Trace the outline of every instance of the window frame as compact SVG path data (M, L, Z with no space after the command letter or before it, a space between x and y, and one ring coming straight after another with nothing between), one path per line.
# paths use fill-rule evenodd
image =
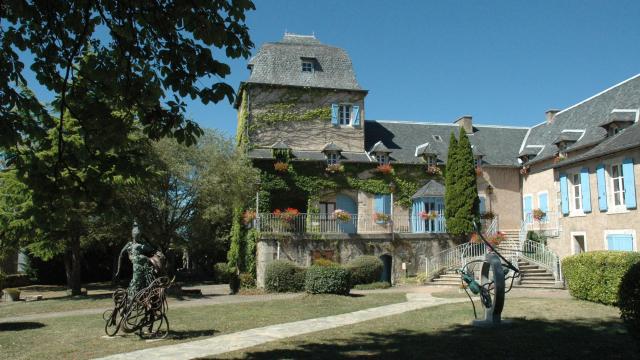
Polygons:
M389 156L387 153L381 152L376 152L374 155L375 158L378 165L384 165L389 164Z
M314 71L314 66L313 61L309 60L304 60L303 58L302 62L302 66L301 71L304 73L313 73ZM307 69L309 70L304 70Z
M589 250L588 248L587 235L586 231L577 231L573 232L570 232L571 250L572 255L576 255L577 254L575 246L575 237L578 236L582 236L583 238L584 244L583 242L584 248L584 253L588 252ZM606 235L605 237L605 242L606 240Z
M434 155L425 155L424 157L426 165L429 166L437 166L437 157Z
M338 153L333 151L325 153L327 165L332 165L339 164L340 160L339 159L340 157Z
M343 126L352 126L353 106L352 104L348 103L342 103L338 104L338 125Z
M619 210L619 211L626 210L625 200L624 175L621 161L614 161L607 165L608 169L607 176L608 174L609 180L607 183L609 190L610 195L611 207L614 211ZM620 203L616 205L616 194L620 194ZM616 177L613 176L614 167L617 168L618 176ZM615 191L616 180L619 182L619 190Z
M583 193L581 178L581 173L577 172L578 173L570 173L571 177L570 181L571 185L571 194L570 209L570 213L574 212L577 213L584 213L583 206L584 205L582 201ZM575 182L577 178L577 183Z

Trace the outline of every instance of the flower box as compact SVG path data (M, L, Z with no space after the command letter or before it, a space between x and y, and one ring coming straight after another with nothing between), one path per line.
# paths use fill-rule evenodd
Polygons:
M546 217L546 212L540 209L534 209L532 213L532 215L535 220L540 222L541 221Z
M426 170L427 174L440 176L442 175L442 171L438 166L434 165L429 165Z
M419 213L420 218L423 220L434 220L440 215L435 211L431 211L429 212L423 211Z
M351 221L352 217L351 214L344 210L340 209L336 209L333 214L333 217L339 221L344 222L346 222Z
M344 171L344 165L340 164L329 164L325 169L326 172L334 174L335 173L343 173Z
M373 219L376 223L381 224L385 224L389 222L391 220L390 215L383 213L381 213L377 212L373 214Z
M382 174L386 175L393 174L394 172L394 170L391 164L385 164L381 165L378 165L376 169L376 171Z
M279 172L283 173L288 171L289 167L289 165L288 164L284 162L279 161L275 163L274 164L274 169L278 172Z

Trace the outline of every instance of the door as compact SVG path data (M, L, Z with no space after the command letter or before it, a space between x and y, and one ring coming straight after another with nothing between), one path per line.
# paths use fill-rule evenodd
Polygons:
M334 224L335 220L332 219L334 211L336 210L336 203L332 202L320 202L319 210L319 219L318 219L320 227L320 232L331 232L331 228L335 228ZM313 218L312 221L316 221Z
M383 255L379 257L381 258L380 259L383 263L383 270L380 281L381 280L383 282L387 282L391 283L392 265L392 257L389 255Z
M629 251L633 251L633 236L630 234L608 234L607 237L607 250Z
M538 201L539 209L545 213L546 214L548 213L548 193L544 192L546 193L540 193L538 196ZM540 221L542 223L546 223L549 216L545 215Z
M343 233L347 233L351 234L356 233L357 211L357 205L355 201L350 197L342 194L338 194L336 198L336 208L343 210L347 212L352 215L351 221L338 221L338 228L339 232Z
M584 235L574 235L573 238L574 251L573 254L578 254L582 253L586 251L585 239Z

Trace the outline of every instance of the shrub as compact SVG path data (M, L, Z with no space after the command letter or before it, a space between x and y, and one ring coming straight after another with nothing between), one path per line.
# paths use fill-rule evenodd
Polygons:
M3 294L5 294L15 301L19 300L20 298L21 291L19 289L15 288L7 288L2 290Z
M277 260L268 264L265 271L265 287L268 292L296 292L304 290L304 269L289 261Z
M4 286L4 283L5 275L1 270L0 273L0 290L2 290Z
M367 284L380 281L384 266L381 260L374 256L364 255L358 257L351 261L346 266L346 268L350 273L352 284Z
M240 280L240 276L235 273L233 273L230 277L229 281L229 285L231 294L236 294L239 292L241 283Z
M243 288L255 288L256 286L256 281L252 273L241 273L239 276L240 287Z
M3 283L3 286L10 288L14 288L26 286L30 285L29 275L25 274L8 274L10 275L5 275Z
M629 268L622 278L618 295L618 304L621 313L621 317L629 328L636 336L640 336L640 262L637 262Z
M640 254L632 252L612 251L593 251L572 256L565 258L562 262L564 275L571 295L580 299L611 305L616 305L618 302L618 294L622 278L634 264L640 262Z
M306 292L313 294L332 294L345 295L349 294L350 288L350 274L347 269L340 267L331 267L317 266L313 265L306 271L305 288Z
M233 269L225 262L224 263L220 262L222 263L218 263L214 264L214 276L215 282L220 283L229 283L234 273Z
M354 289L359 290L368 290L381 289L385 289L391 287L391 284L388 282L373 282L375 283L365 284L359 284L354 286Z

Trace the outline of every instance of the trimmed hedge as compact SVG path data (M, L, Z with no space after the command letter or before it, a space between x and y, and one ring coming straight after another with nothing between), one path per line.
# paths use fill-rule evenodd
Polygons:
M313 265L320 266L340 266L339 264L331 260L327 259L321 259L318 259L313 262Z
M629 269L623 277L620 285L618 305L621 313L621 317L630 330L640 338L640 262L637 262L629 268Z
M290 261L281 260L277 260L268 264L265 271L265 289L270 292L298 292L304 290L305 269L298 266Z
M346 269L351 273L351 281L353 285L374 283L380 281L384 266L382 261L375 256L364 255L358 257L346 264Z
M305 288L306 292L313 294L329 294L348 295L350 290L350 273L346 268L331 266L317 266L313 265L306 271Z
M609 305L614 305L618 304L618 298L621 281L624 275L629 271L632 266L640 261L640 253L633 252L613 251L594 251L571 256L563 259L562 263L564 275L571 295L577 298Z

